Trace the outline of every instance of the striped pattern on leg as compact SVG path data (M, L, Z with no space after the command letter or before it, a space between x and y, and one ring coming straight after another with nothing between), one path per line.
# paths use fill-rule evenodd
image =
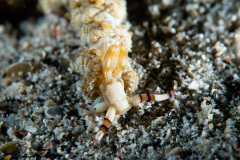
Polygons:
M106 133L110 127L112 122L107 118L104 118L103 124L100 126L99 130L100 130L104 133Z
M178 82L174 81L174 86L172 90L168 93L160 94L144 94L130 95L129 97L132 104L132 105L136 105L147 102L160 101L167 100L165 99L173 98L171 97L175 94L177 87L177 83Z
M116 109L114 107L110 107L107 112L103 122L96 135L94 139L94 142L97 143L102 139L103 135L107 132L111 125L111 124L115 117L116 113Z

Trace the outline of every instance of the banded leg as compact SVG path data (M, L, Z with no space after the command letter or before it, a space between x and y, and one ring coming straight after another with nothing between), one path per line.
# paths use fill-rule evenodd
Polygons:
M94 139L94 142L97 143L102 139L103 135L107 132L110 127L112 122L114 119L116 115L116 109L114 107L110 107L107 112L103 122L96 135Z
M132 105L138 105L145 102L161 101L171 98L175 93L177 88L177 83L178 82L174 81L174 86L172 90L168 93L162 94L144 94L130 95L129 97Z

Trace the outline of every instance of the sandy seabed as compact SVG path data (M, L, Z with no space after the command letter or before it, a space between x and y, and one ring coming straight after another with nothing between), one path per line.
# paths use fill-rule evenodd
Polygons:
M128 19L131 24L133 47L129 56L132 60L132 65L140 78L139 86L135 93L164 93L170 91L174 80L179 84L174 98L161 102L148 103L135 107L114 121L111 128L99 144L94 144L93 139L104 118L104 114L98 114L94 116L84 114L83 110L92 103L84 100L79 87L83 76L73 70L75 55L79 49L79 37L71 29L69 20L63 17L55 15L45 15L33 17L20 21L17 28L6 20L0 26L0 68L1 72L0 87L0 144L1 158L36 159L240 159L240 116L240 14L240 0L215 0L163 1L159 2L156 0L139 2L131 0L128 3Z

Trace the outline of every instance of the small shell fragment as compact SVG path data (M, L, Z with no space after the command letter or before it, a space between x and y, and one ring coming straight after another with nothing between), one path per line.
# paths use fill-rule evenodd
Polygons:
M4 72L2 77L5 78L15 77L19 77L21 78L27 74L27 71L28 73L31 69L31 65L27 63L16 63L8 67L6 71Z
M46 108L45 111L46 116L50 118L55 118L61 116L62 112L62 109L58 107L48 107L50 108Z
M219 42L218 42L214 45L214 49L216 50L215 56L218 57L222 55L227 49L227 48L223 43Z
M52 147L53 147L53 143L50 141L48 141L44 143L43 148L44 149L48 149Z
M19 153L19 149L17 145L17 141L12 141L10 142L9 142L0 147L0 151L4 153L5 154L18 154Z

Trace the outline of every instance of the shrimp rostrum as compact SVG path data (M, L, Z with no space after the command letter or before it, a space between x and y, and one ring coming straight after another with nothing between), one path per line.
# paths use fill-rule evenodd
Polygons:
M162 101L172 97L176 91L177 85L176 81L174 81L174 87L169 93L161 94L142 94L132 95L132 92L137 89L138 79L136 72L132 69L128 55L132 48L131 34L125 25L127 12L126 11L126 4L125 0L73 0L69 2L71 17L71 25L74 31L79 34L80 38L81 46L79 53L76 57L75 70L81 73L84 77L81 85L81 89L86 100L94 100L94 106L86 112L90 114L107 111L104 120L97 133L94 140L96 142L100 141L109 128L117 115L120 115L126 112L133 106L141 103L153 101Z

